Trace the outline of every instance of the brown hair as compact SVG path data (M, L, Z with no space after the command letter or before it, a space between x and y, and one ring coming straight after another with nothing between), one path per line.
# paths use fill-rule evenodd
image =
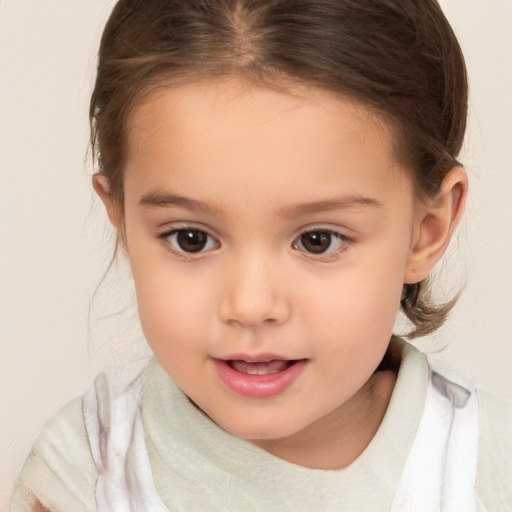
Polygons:
M398 155L408 163L419 195L434 195L447 172L455 165L464 137L467 109L467 79L463 56L456 38L436 0L119 0L105 27L100 46L97 78L90 105L91 145L101 171L109 180L112 194L121 209L123 204L123 158L125 154L127 118L142 97L159 87L178 82L237 75L255 83L278 84L285 78L331 91L361 102L381 115L394 128ZM401 308L416 329L408 336L418 336L431 332L441 325L455 301L439 306L432 304L426 282L404 286Z

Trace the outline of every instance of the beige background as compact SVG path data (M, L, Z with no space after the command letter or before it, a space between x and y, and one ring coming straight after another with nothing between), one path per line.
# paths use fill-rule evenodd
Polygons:
M92 171L87 156L87 103L91 88L97 41L113 1L101 0L0 0L0 510L6 510L13 479L44 421L66 401L83 390L101 367L143 354L126 269L114 271L99 290L91 312L90 298L107 263L111 249L111 235L99 206L92 196L88 177ZM512 205L512 5L512 0L444 0L442 4L457 33L466 55L471 85L470 125L462 159L470 175L471 197L465 222L454 245L442 279L449 289L466 276L466 290L449 324L434 338L420 343L430 351L447 343L448 347L434 355L434 361L456 375L465 375L477 384L512 397Z

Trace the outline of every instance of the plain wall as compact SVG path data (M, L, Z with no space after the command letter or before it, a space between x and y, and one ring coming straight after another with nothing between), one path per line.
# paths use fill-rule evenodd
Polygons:
M72 397L84 390L98 370L114 361L119 362L145 353L136 321L126 269L113 273L99 289L92 310L90 299L106 266L112 249L112 235L90 187L91 164L86 158L88 132L87 105L92 85L96 50L101 30L113 2L104 0L0 0L0 423L0 510L6 509L14 478L45 420ZM467 214L442 278L452 286L465 277L466 288L449 323L434 338L416 343L430 351L446 344L447 348L433 355L434 363L481 386L512 397L512 345L509 340L512 329L512 171L512 2L508 0L444 0L442 4L459 37L466 56L471 85L470 122L462 159L470 176L471 193Z

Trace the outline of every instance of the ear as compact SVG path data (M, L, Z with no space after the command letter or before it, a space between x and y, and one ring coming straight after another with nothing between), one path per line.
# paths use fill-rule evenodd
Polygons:
M105 206L109 219L113 226L119 231L122 227L122 213L117 203L114 199L110 191L110 184L108 179L102 173L97 173L93 175L92 180L93 187Z
M446 175L436 196L427 200L424 204L419 206L412 239L411 247L404 277L404 283L411 284L420 282L427 277L435 265L439 261L446 250L455 229L464 211L468 189L468 181L466 173L463 168L456 166Z

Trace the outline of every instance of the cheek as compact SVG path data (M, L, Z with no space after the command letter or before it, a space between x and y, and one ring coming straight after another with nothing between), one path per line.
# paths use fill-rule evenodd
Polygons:
M378 358L380 353L385 351L394 327L398 311L403 282L403 272L406 258L405 251L375 251L369 251L369 256L360 255L349 265L332 274L321 283L309 283L310 294L303 293L304 306L302 310L304 322L315 326L323 340L321 346L325 353L335 356L338 352L343 352L342 357L346 360L352 358L351 364L358 364L358 357L374 354L373 358Z
M189 347L193 347L197 338L196 333L200 330L204 330L211 314L212 303L208 282L183 270L178 266L170 265L168 257L159 246L154 252L151 248L139 251L133 246L130 252L130 259L136 291L139 315L144 333L149 344L155 353L159 351L159 347L165 347L169 349L177 347L186 340Z
M401 269L397 270L375 261L365 265L362 260L352 269L343 269L337 274L333 275L329 282L320 287L317 285L316 299L314 301L318 314L323 316L327 323L334 324L344 323L347 328L351 326L356 329L364 326L364 330L379 328L386 319L391 319L391 326L398 310L403 281ZM322 289L321 293L317 292Z
M182 324L185 328L193 318L198 322L203 316L202 311L205 301L204 288L191 286L190 281L185 283L182 278L166 275L160 276L155 272L151 275L147 275L136 281L137 298L141 317L148 318L163 327L167 326L179 329Z

